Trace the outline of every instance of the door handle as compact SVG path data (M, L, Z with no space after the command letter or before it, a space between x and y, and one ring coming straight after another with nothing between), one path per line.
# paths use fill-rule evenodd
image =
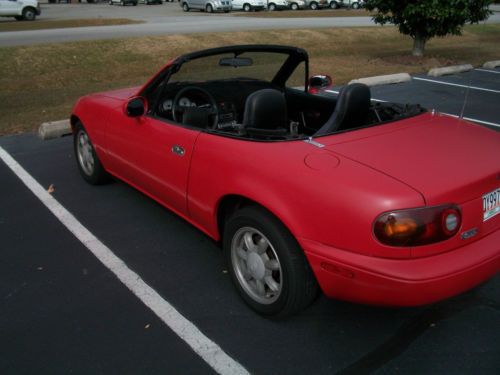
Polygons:
M185 149L182 147L178 145L173 145L171 150L172 152L173 153L180 156L184 156L185 152Z

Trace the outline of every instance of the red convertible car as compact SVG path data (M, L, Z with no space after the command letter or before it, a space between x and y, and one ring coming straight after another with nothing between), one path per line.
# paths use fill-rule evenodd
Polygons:
M372 103L368 86L360 84L346 85L335 98L308 93L308 55L303 49L283 46L246 45L224 47L191 53L172 60L144 86L90 95L78 100L71 117L78 167L84 179L93 184L104 183L111 175L131 185L187 220L216 241L221 241L232 279L240 295L252 309L264 315L283 316L302 310L322 291L326 296L363 303L398 306L408 306L431 303L466 291L495 275L500 267L500 133L412 105Z

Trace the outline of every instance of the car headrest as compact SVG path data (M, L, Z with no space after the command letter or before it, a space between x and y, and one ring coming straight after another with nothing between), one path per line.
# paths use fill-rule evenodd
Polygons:
M277 90L271 89L263 89L253 93L247 97L245 105L243 120L243 128L272 129L287 128L287 116L286 101L283 93Z
M316 132L315 136L327 134L345 129L354 128L364 125L364 121L369 111L371 103L371 95L369 87L367 85L359 83L354 83L345 86L340 90L335 108L329 120Z

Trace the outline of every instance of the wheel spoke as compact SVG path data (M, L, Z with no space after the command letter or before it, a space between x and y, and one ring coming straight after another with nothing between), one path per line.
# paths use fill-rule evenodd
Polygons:
M243 239L248 251L253 252L257 251L256 250L256 246L253 240L252 233L248 232L247 231L244 235Z
M274 292L278 292L280 288L280 285L271 277L273 276L266 276L264 279L264 280L266 284L269 288L271 290Z
M264 282L261 281L263 280L255 280L256 290L259 295L264 296L265 294L265 286Z
M266 269L270 270L271 271L277 271L280 269L278 261L274 259L273 259L266 261L265 264Z
M256 250L258 254L262 254L266 251L268 247L268 243L266 239L262 237L261 237L258 242L256 248Z
M247 260L247 255L248 255L246 251L241 248L239 248L238 247L237 252L238 257L244 260Z

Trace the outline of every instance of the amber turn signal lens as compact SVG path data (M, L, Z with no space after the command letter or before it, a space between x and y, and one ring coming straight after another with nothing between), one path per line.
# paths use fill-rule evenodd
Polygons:
M461 223L461 214L459 208L454 205L437 206L417 208L393 211L381 214L374 222L374 232L375 236L381 243L391 246L417 246L429 244L445 240L455 235L459 230Z

